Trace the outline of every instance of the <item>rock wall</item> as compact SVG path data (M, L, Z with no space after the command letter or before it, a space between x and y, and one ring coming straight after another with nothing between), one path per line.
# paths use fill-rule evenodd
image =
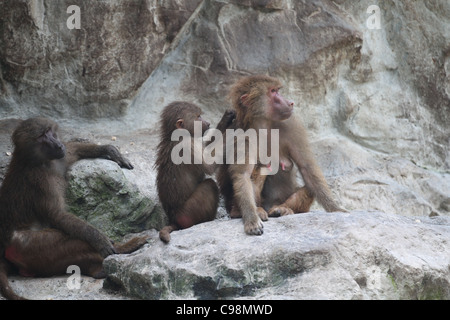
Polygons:
M81 118L116 117L123 116L133 96L158 64L168 49L173 40L200 0L180 1L171 0L163 1L129 0L111 1L89 1L1 0L2 11L0 23L0 53L1 85L0 114L4 117L10 114L25 116L33 114L42 114L53 117ZM74 12L67 10L72 4L80 8L80 29L69 29L66 24Z
M335 193L349 209L374 209L410 215L448 214L450 189L449 185L450 155L449 127L450 101L449 48L450 38L449 18L450 4L444 1L415 2L403 1L379 1L379 29L371 29L368 22L375 13L367 11L372 1L235 1L191 0L182 2L141 0L108 2L31 0L27 1L3 0L0 24L0 84L0 117L24 117L41 114L58 119L68 127L83 128L82 136L89 132L102 136L138 134L136 130L148 130L149 142L156 133L161 108L173 100L187 100L199 104L213 124L229 105L226 95L231 84L240 76L256 73L268 73L281 79L284 84L284 94L296 102L296 114L306 126L322 168ZM66 12L70 3L80 6L81 28L70 30L66 24L71 14ZM141 185L148 184L148 174L138 174L136 178ZM153 170L149 165L144 171Z
M374 1L326 0L219 0L140 0L100 1L0 0L0 131L0 182L12 151L9 136L16 122L12 117L23 118L39 114L57 119L65 130L66 138L76 137L87 138L97 143L112 143L121 149L136 167L132 170L117 176L117 168L108 168L105 176L120 177L113 185L131 185L138 199L144 198L148 206L138 217L146 217L138 228L158 227L165 219L158 204L153 166L157 141L159 114L163 107L174 100L187 100L198 104L214 126L229 103L226 96L231 84L242 75L265 73L278 77L284 82L283 94L295 102L295 114L306 126L313 149L336 198L349 210L373 210L417 218L450 216L450 2L441 0L419 1L395 0L378 0L375 9L368 10ZM70 201L74 211L83 211L86 219L102 221L93 208L102 204L102 196L96 188L83 182L84 198L96 199L88 207L82 207L76 197ZM79 176L95 174L103 164L95 162L90 166L74 166L70 178L74 186ZM81 29L68 29L66 22L72 14L66 12L70 4L80 7ZM377 294L349 291L347 297L378 298ZM420 297L419 293L388 296L391 297ZM124 230L139 231L131 222ZM114 215L134 217L134 211ZM120 198L120 187L110 192ZM313 210L322 210L316 203Z

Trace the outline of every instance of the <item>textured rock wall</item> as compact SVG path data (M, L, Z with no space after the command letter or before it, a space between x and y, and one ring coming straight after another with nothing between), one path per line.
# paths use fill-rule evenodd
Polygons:
M56 118L66 130L66 137L88 138L98 143L114 143L133 163L136 169L117 176L115 167L108 169L105 176L120 177L113 185L133 185L137 198L145 197L149 206L141 214L149 219L139 226L158 226L164 218L158 208L153 165L157 140L159 113L165 105L175 100L186 100L199 104L214 126L229 104L226 96L231 84L242 75L268 73L281 79L284 84L283 94L295 101L295 113L306 126L313 149L337 199L349 210L373 210L385 212L391 224L390 214L414 217L412 221L426 217L449 216L450 210L450 2L442 0L418 1L396 0L377 0L379 11L379 29L366 24L376 13L367 10L374 1L326 0L220 0L144 0L98 1L0 0L0 144L0 182L12 150L9 136L16 122L6 118L40 115ZM386 282L370 292L368 276L348 275L341 272L333 276L351 280L342 298L415 297L432 297L427 276L402 281L403 291L390 291L386 297L379 294ZM96 213L94 207L101 207L102 201L96 188L84 185L85 197L98 202L80 209L89 221ZM301 296L328 297L327 293L309 292L313 278L303 277L282 281L290 287L304 284ZM72 185L82 176L94 175L101 163L95 162L90 166L75 166L71 172ZM81 29L68 30L66 23L71 14L66 11L72 3L80 7ZM439 276L433 284L439 284L436 297L448 297L448 284ZM420 233L407 235L415 245L406 245L412 252L421 245ZM420 255L425 262L423 269L434 269L435 254L428 256ZM392 272L385 264L375 270L399 277L402 272ZM389 249L380 247L367 255L380 257ZM448 269L449 257L442 252L438 262ZM360 268L370 270L373 260L360 260ZM219 221L223 225L231 224L239 232L243 232L239 222ZM279 289L251 293L267 297L271 291L280 296ZM416 262L408 258L405 269L415 268ZM359 239L358 227L346 232ZM109 191L120 199L121 187ZM433 241L437 247L446 245L446 239ZM377 223L382 224L385 218L377 213ZM131 223L124 230L137 230ZM345 224L354 220L349 218L338 222ZM76 196L71 203L77 212ZM127 266L126 258L122 257L120 264ZM133 217L134 211L130 210L124 215ZM185 231L173 236L184 238ZM297 255L304 254L299 245ZM169 290L166 294L182 295Z
M121 119L100 130L128 131L132 128L151 128L156 124L162 106L176 99L187 99L198 103L215 120L228 105L226 94L231 83L240 76L253 73L269 73L282 79L285 84L285 94L296 102L298 114L308 127L313 137L339 134L373 151L397 155L423 166L446 171L450 169L448 130L450 107L449 44L449 4L444 1L415 2L403 1L379 1L381 30L367 28L369 1L216 1L212 0L164 1L140 0L107 2L26 0L21 1L1 0L2 12L0 23L0 113L2 117L42 114L81 123L94 119ZM66 22L71 14L66 11L71 3L80 6L81 29L67 29Z
M0 4L2 11L0 23L0 52L1 84L0 115L5 116L11 113L26 116L39 113L54 117L75 117L90 118L123 116L133 96L158 64L178 32L199 2L194 0L183 2L171 0L163 1L130 0L110 1L87 1L1 0ZM67 9L71 4L80 7L80 29L69 29L66 24L72 13L67 13Z

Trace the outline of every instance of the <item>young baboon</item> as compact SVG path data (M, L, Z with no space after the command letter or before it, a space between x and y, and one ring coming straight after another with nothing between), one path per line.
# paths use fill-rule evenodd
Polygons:
M0 291L7 299L22 299L10 287L7 278L8 270L17 269L23 276L46 276L65 274L69 265L76 265L80 267L81 273L98 278L105 276L102 267L103 259L110 254L134 251L146 242L146 238L134 238L125 244L116 246L98 230L83 220L67 212L65 202L66 172L70 165L81 158L102 158L109 159L128 169L134 168L130 162L124 158L116 148L110 145L99 145L75 142L64 145L58 138L58 125L53 121L42 118L31 118L20 123L12 135L14 150L9 167L0 191Z
M157 158L155 164L157 171L157 187L160 200L163 207L169 218L169 224L160 231L160 239L166 243L170 241L170 233L175 230L187 228L199 223L213 220L215 218L219 199L219 191L215 182L212 178L205 179L206 174L213 174L216 165L207 165L201 156L201 163L196 164L194 160L195 155L203 151L195 149L194 136L194 122L201 122L202 136L211 125L201 117L202 111L198 106L187 102L177 101L166 106L161 115L161 125L160 142L157 148ZM174 164L172 157L172 149L181 142L171 140L173 132L178 129L186 129L190 136L191 160L187 163ZM234 111L227 111L216 128L223 132L234 118Z
M218 174L218 182L226 203L227 210L231 212L232 217L243 216L245 233L253 235L259 235L263 233L263 225L261 220L269 216L276 216L308 211L315 197L326 211L342 211L334 201L328 186L320 169L317 165L310 149L305 130L301 123L292 116L293 108L293 102L286 100L280 93L281 84L277 79L263 75L257 75L242 78L231 89L230 96L236 115L235 128L240 128L244 130L279 129L279 159L280 169L276 174L261 178L259 171L261 166L248 163L242 164L229 164L221 167ZM306 186L300 188L296 180L297 169L300 171Z

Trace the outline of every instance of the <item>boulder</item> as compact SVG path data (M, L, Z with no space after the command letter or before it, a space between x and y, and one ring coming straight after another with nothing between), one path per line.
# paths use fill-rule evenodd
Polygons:
M67 175L68 185L66 196L69 211L85 220L102 231L114 240L120 240L124 235L154 228L161 229L168 221L163 211L156 205L154 200L144 194L132 181L129 170L120 168L115 162L98 159L94 160L80 160L72 166Z
M168 245L159 240L156 232L149 233L152 238L144 248L130 255L114 255L107 258L104 263L108 281L123 288L132 296L145 299L369 299L450 299L450 253L448 249L450 234L450 221L449 217L412 218L375 211L353 211L349 213L329 213L316 211L308 213L269 219L264 225L264 234L260 236L249 236L245 234L241 219L222 221L217 220L172 233L172 239Z

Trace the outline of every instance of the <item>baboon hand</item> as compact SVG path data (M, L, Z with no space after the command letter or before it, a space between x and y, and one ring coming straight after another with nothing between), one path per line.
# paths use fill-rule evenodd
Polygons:
M130 170L134 168L130 161L123 157L122 155L117 148L111 145L107 145L106 147L105 145L105 158L112 161L116 162L119 166L123 168L130 169Z
M257 207L257 213L261 220L263 221L267 221L268 219L268 214L265 209L261 207Z
M134 168L134 167L128 159L124 158L121 158L123 159L119 162L116 163L118 163L120 167L125 168L131 170Z
M325 210L328 212L347 212L349 211L345 209L340 207L340 206L334 203L328 204L327 202L324 206Z
M223 116L223 118L227 126L236 118L236 111L232 109L227 109L229 110L226 110Z
M100 241L96 241L94 245L93 245L95 249L99 252L102 257L105 258L110 255L115 254L116 254L116 251L111 241L105 237L102 238L98 240Z
M223 132L224 131L228 128L236 117L236 113L235 110L231 109L229 109L225 111L218 125L217 124L217 129L218 129Z
M283 206L277 206L275 207L274 207L269 210L269 216L272 217L276 217L288 215L294 214L293 210L287 207Z

